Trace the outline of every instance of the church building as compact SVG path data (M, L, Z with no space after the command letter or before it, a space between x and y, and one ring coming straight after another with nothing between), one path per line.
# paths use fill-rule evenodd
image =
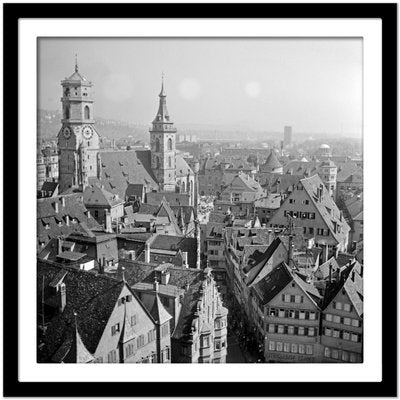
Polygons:
M150 150L129 150L125 151L100 149L100 135L96 130L93 115L92 83L82 76L79 71L76 62L74 74L61 82L63 92L61 100L63 113L62 126L58 135L60 193L74 191L82 191L89 185L96 185L111 193L118 194L119 198L128 200L127 189L140 186L144 193L155 192L163 192L167 199L173 193L187 194L189 200L189 204L194 206L195 198L195 175L183 157L176 152L176 130L167 109L164 79L162 79L158 110L150 130Z

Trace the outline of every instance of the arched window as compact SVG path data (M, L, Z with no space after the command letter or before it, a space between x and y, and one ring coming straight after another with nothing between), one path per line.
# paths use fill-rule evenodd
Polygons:
M187 185L188 189L188 193L192 192L191 191L191 188L192 184L191 186L191 181L188 181L188 187Z
M160 162L159 157L156 157L156 164L158 170L160 167Z
M172 159L170 156L168 160L169 168L173 167L172 166Z
M66 106L65 111L65 118L68 119L70 118L70 113L69 106Z
M87 121L88 120L90 119L90 111L89 106L86 105L84 109L84 117Z
M185 184L185 183L183 180L182 185L182 193L185 193L185 187L186 189Z
M160 150L160 141L157 137L156 139L156 152L159 152Z
M170 137L168 140L168 150L172 150L172 140Z

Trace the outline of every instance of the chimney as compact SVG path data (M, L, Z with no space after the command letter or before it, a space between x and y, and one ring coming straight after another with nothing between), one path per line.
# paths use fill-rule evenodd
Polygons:
M69 226L70 220L69 215L65 215L66 226Z
M134 250L130 250L128 253L128 259L131 260L135 260L136 258L136 251Z
M167 285L169 283L170 275L170 271L166 270L164 270L163 272L162 270L161 277L161 282L163 285Z
M59 311L61 314L64 310L66 305L66 286L64 282L62 282L59 286Z
M146 242L145 245L145 261L146 263L150 263L150 243Z
M99 268L99 274L104 274L104 268L103 261L101 258L98 260Z
M61 204L64 209L65 205L65 197L61 197L60 200L61 198Z
M62 254L62 240L59 238L57 238L57 248L58 246L57 254L58 256L61 252Z
M155 278L153 285L154 291L157 293L159 289L159 284L157 280L157 278Z
M86 213L87 218L90 219L91 217L91 215L89 210L87 210Z
M186 252L182 252L183 266L187 268L189 267L188 262L188 253Z
M106 232L110 233L114 232L112 230L112 225L111 216L109 210L106 209L105 212L105 228Z
M59 211L59 204L57 200L53 203L53 207L56 213L60 212Z

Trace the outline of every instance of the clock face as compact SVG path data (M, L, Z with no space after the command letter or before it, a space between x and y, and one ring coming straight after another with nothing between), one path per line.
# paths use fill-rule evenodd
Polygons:
M90 139L93 135L93 129L89 126L84 126L82 130L82 132L83 136L87 139Z
M64 137L67 139L69 139L71 137L71 133L72 133L70 128L68 127L64 127L63 132Z

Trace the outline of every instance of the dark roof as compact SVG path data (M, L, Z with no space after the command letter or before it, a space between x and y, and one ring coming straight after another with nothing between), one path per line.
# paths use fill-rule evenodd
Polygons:
M153 305L150 311L151 316L153 317L154 321L161 325L173 318L172 317L166 310L161 302L160 297L159 299L158 293L156 293Z
M50 239L62 236L68 236L74 232L78 232L87 233L88 230L96 229L100 230L102 228L93 217L88 218L87 214L87 210L84 204L82 195L76 194L69 194L71 195L58 196L51 198L37 199L37 239L38 245L42 242L46 245ZM67 216L69 216L69 224L67 227ZM77 222L73 224L72 219L75 219ZM62 198L64 200L64 207ZM58 206L58 213L56 211Z
M158 186L157 181L151 169L151 154L150 150L137 150L133 151L108 151L100 152L101 164L101 175L100 182L106 191L119 195L123 199L125 199L127 189L129 184L142 184L149 190L157 190ZM98 181L97 179L89 178L90 183Z
M260 169L263 170L263 168L269 168L267 169L274 168L272 169L282 167L282 165L279 161L274 150L272 150L266 160L265 163L260 166Z
M252 284L276 250L282 242L279 237L272 242L264 252L255 256L250 264L248 263L246 267L242 270L248 275L245 283L249 286Z
M145 186L145 185L141 183L139 184L128 184L125 194L125 195L128 199L130 196L135 196L140 198L142 197Z
M190 195L185 193L165 192L148 192L146 195L146 203L154 205L159 205L163 198L172 206L185 205L190 205Z
M76 270L66 267L61 267L55 264L39 261L37 267L37 286L38 308L41 303L42 283L44 278L45 302L51 303L54 292L47 289L50 283L64 270L69 271L62 280L66 287L66 294L67 302L64 311L53 318L47 329L45 339L45 345L39 353L38 358L43 361L49 360L64 342L71 332L70 328L74 327L74 312L78 313L78 329L81 339L90 353L94 353L123 286L123 282L101 275L81 270Z
M57 189L59 185L58 182L46 181L45 181L42 186L41 191L44 191L53 194L56 189Z
M100 187L94 186L87 186L83 194L84 199L84 203L86 206L105 207L109 207L111 208L122 203L125 203L123 199L119 198L118 194L111 193Z

